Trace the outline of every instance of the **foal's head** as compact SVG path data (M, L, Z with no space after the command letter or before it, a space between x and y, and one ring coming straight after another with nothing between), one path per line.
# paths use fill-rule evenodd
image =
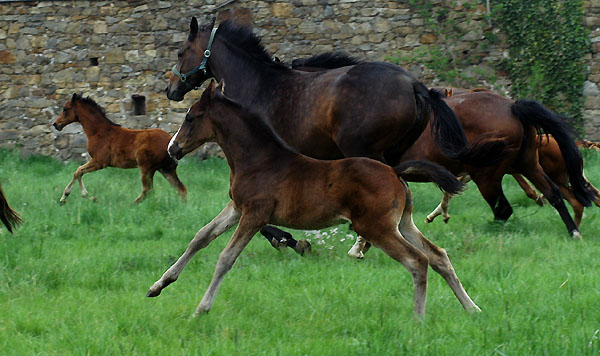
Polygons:
M187 113L184 121L178 131L172 138L168 147L168 151L171 156L176 159L180 159L185 155L205 143L215 140L215 133L210 119L211 111L211 104L215 99L216 96L221 96L224 89L224 83L222 82L217 85L215 81L211 81L211 83L204 91L200 99L195 102L190 108Z
M209 42L212 30L214 28L215 18L209 24L199 27L197 19L193 16L190 25L190 31L187 39L177 53L178 57L178 61L175 67L173 67L166 91L167 96L170 100L181 101L186 93L195 88L200 86L204 81L213 76L207 66L210 55Z
M64 106L62 111L56 120L53 125L56 129L60 131L66 126L74 122L78 122L79 119L76 107L78 100L81 100L81 96L77 94L73 94L73 95L67 102Z

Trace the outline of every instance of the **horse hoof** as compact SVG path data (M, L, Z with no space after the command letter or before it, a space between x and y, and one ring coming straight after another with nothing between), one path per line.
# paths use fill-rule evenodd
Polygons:
M160 290L156 291L151 289L150 288L146 295L146 297L155 297L159 296L161 292Z
M295 252L296 252L302 256L306 253L312 251L311 245L310 244L307 240L301 239L302 240L298 240L296 246L293 248Z
M581 240L582 238L582 236L580 232L576 230L571 233L571 235L572 239L577 240Z
M59 201L59 205L61 205L61 206L65 204L66 202L67 201L62 199L60 200Z
M433 222L433 218L426 217L428 218L425 219L425 223L429 223Z
M348 252L348 256L358 259L364 259L364 255L362 251L356 252L355 252L351 250Z
M275 238L271 238L269 241L272 247L279 250L285 249L287 246L287 242L285 241L280 241Z
M447 224L450 218L451 217L446 217L448 218L444 218L443 220L445 224Z
M542 206L544 206L544 200L542 196L539 196L535 201L537 205Z

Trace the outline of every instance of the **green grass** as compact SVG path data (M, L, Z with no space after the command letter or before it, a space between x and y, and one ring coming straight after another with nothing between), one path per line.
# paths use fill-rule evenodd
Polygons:
M278 253L260 235L254 238L225 279L211 312L198 318L190 317L209 283L218 255L231 235L231 231L197 254L178 279L157 298L145 298L146 289L175 261L197 230L213 218L228 201L228 168L223 160L183 160L178 173L189 189L188 202L183 204L161 175L155 177L155 192L142 204L132 205L141 188L138 170L107 169L84 176L89 193L99 198L96 203L80 198L77 184L64 207L57 202L77 166L42 157L19 158L17 153L0 150L0 180L12 206L22 214L25 223L12 236L1 227L0 244L0 348L2 355L447 355L596 355L600 353L600 232L599 208L586 208L581 229L584 241L573 241L552 207L539 207L526 198L509 176L503 182L515 213L506 224L492 222L492 214L474 186L452 201L450 224L421 222L438 203L441 193L430 184L411 184L415 203L414 219L425 235L448 251L463 285L484 312L467 315L440 276L430 270L426 321L415 321L412 314L412 281L405 268L374 248L362 262L345 257L353 241L348 236L348 227L343 225L320 233L292 231L297 238L311 238L314 253L302 258L289 249ZM586 151L586 175L600 186L600 155Z

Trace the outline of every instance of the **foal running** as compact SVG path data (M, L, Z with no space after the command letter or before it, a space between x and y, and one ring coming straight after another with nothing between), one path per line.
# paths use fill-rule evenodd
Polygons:
M89 196L81 178L84 174L108 167L127 168L139 167L143 186L142 192L134 202L139 204L153 188L153 177L157 169L178 192L181 198L185 200L187 190L176 174L177 162L168 155L167 148L171 136L165 131L158 129L133 130L121 127L107 118L103 109L89 97L83 98L77 94L73 94L72 98L68 100L53 126L60 131L67 125L74 122L80 122L88 139L87 150L92 159L77 169L71 181L66 187L60 200L61 206L66 200L76 179L79 183L81 190L82 197L96 200Z
M224 277L249 241L261 228L270 223L296 229L319 229L346 221L352 221L354 230L406 267L411 274L415 286L414 313L422 317L425 311L428 263L443 276L465 309L480 311L463 288L445 251L427 240L414 224L411 215L413 209L410 192L398 174L406 170L428 171L439 185L456 182L450 174L436 166L420 162L409 162L394 168L369 158L349 158L331 161L313 159L295 152L275 134L262 118L244 111L242 107L222 94L223 85L212 82L200 99L190 109L183 124L169 145L169 153L178 159L205 142L215 140L223 150L230 167L230 201L220 214L198 232L182 256L150 288L146 296L157 297L165 287L176 280L180 273L196 252L238 223L237 229L219 257L212 280L195 314L209 311Z

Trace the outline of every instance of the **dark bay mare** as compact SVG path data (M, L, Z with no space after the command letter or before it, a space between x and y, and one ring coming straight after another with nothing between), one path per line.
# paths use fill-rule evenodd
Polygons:
M89 161L77 169L72 179L65 189L59 203L64 204L71 191L73 184L77 180L81 189L82 198L96 199L89 196L82 180L84 174L108 167L127 168L139 167L142 181L142 191L134 203L140 203L153 188L153 178L156 171L160 172L177 191L183 200L186 196L187 189L179 179L176 172L177 162L170 157L166 150L171 137L168 133L160 129L148 129L136 130L124 128L108 119L102 107L90 98L84 98L75 93L66 103L61 113L53 125L59 131L69 124L78 121L82 126L88 140L87 145L87 150L91 157Z
M233 236L219 257L212 280L195 313L209 311L223 279L247 244L258 231L269 223L297 229L319 229L346 221L352 221L354 230L408 269L414 281L414 311L417 316L423 316L425 311L428 265L442 275L466 310L480 311L463 288L445 251L426 239L414 224L411 216L413 207L410 191L399 175L404 171L413 170L429 176L431 180L443 186L455 183L455 178L448 172L434 165L418 161L406 162L394 168L372 159L360 157L324 161L299 154L279 138L260 114L253 114L222 94L223 82L217 86L213 81L189 110L184 122L169 144L169 153L178 159L207 141L216 141L223 150L230 168L230 201L221 213L197 233L182 256L150 287L147 296L157 297L165 287L176 280L182 270L198 250L202 249L224 232L238 224Z
M6 198L2 188L0 184L0 219L8 230L8 231L12 233L14 228L22 222L20 217L18 213L13 210L9 205Z
M385 62L355 62L322 67L317 71L297 70L272 59L250 28L228 20L216 27L213 22L199 28L197 20L193 16L188 37L178 53L178 63L173 69L166 91L168 99L182 101L185 94L211 77L227 81L227 95L265 118L269 124L284 141L301 153L318 159L337 159L345 157L369 157L393 166L421 134L429 122L435 143L446 156L477 166L491 163L489 157L501 157L504 147L502 142L491 140L477 140L470 146L455 114L444 102L440 93L429 89L401 67Z
M386 62L362 62L340 67L312 72L294 70L282 63L274 61L251 30L228 19L217 28L213 22L199 28L196 18L191 19L189 37L178 52L178 63L173 69L166 92L169 99L178 101L183 100L185 94L211 77L227 81L227 95L263 116L283 140L303 154L319 159L334 159L356 156L369 157L392 165L397 164L401 156L415 141L430 121L436 144L445 155L475 165L485 164L490 152L499 153L503 147L501 143L485 141L469 145L456 115L443 101L440 92L428 89L403 68Z

